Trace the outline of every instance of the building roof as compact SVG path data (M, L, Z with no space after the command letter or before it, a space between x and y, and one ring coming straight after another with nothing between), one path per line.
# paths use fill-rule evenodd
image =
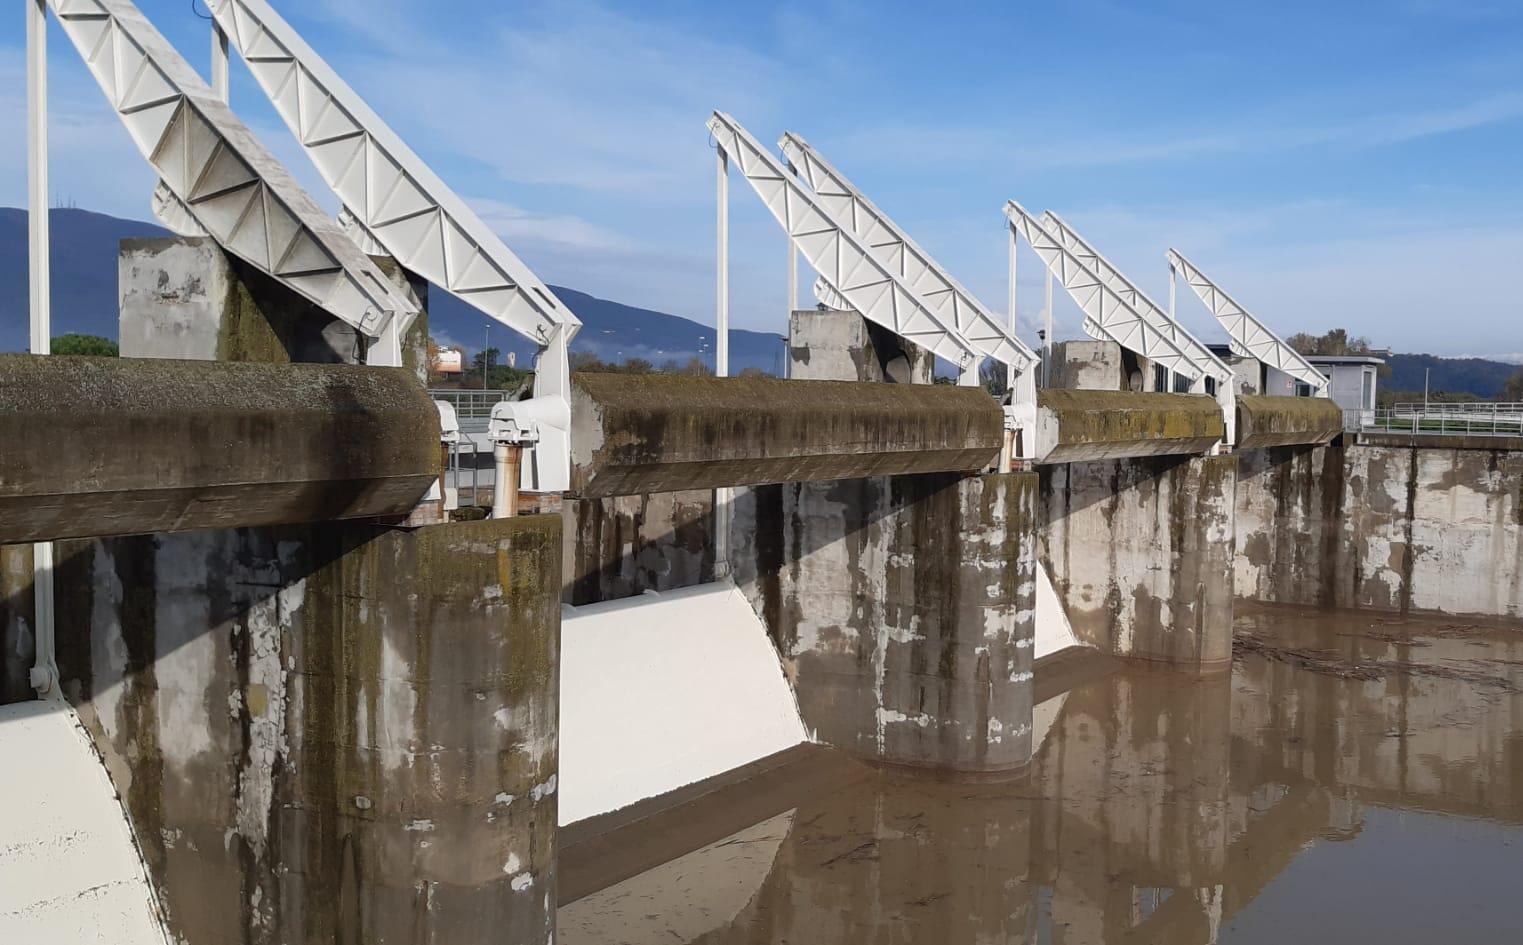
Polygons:
M1314 365L1327 365L1331 366L1348 365L1383 365L1386 361L1382 358L1373 356L1353 355L1328 356L1324 355L1306 355L1306 360Z

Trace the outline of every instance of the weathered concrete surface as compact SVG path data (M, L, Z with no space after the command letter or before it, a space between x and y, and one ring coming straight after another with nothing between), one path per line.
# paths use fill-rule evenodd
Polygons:
M1523 451L1511 451L1355 445L1342 448L1285 448L1243 454L1237 501L1238 537L1236 565L1240 594L1266 602L1498 617L1523 617Z
M934 356L927 350L864 318L854 311L809 309L791 312L789 337L790 379L811 380L851 380L929 385L934 381Z
M1513 452L1523 450L1523 444L1517 436L1484 434L1485 433L1449 434L1425 433L1417 434L1392 431L1358 431L1357 442L1366 446L1396 448L1414 448L1434 450L1459 450Z
M579 373L572 376L572 493L586 498L707 488L929 472L967 472L984 469L996 459L1003 437L1003 412L988 394L977 388L770 379Z
M367 340L353 328L239 260L226 254L209 238L165 237L122 240L118 258L120 351L124 357L136 357L274 363L360 363L365 359ZM426 381L427 314L421 315L403 338L404 366L422 382ZM411 278L389 257L373 259L394 284L426 311L428 283Z
M0 451L0 543L408 514L436 480L440 465L438 414L425 392L403 370L332 365L267 365L164 360L0 355L0 442L16 446Z
M1241 450L1294 445L1323 445L1337 437L1343 430L1343 413L1338 404L1327 398L1241 395L1237 398L1237 448Z
M1221 411L1213 398L1203 395L1154 394L1110 391L1044 389L1039 391L1036 430L1036 455L1048 464L1148 456L1207 453L1226 433Z
M680 492L564 501L562 509L566 539L562 573L566 583L564 602L576 606L619 599L653 591L669 591L713 580L715 558L712 490L693 490Z
M77 706L126 805L175 940L202 943L462 942L507 941L546 945L553 934L560 533L558 517L543 516L399 530L364 524L297 526L59 543L59 656L64 694Z
M1050 378L1044 386L1051 389L1063 389L1141 392L1147 390L1152 375L1147 361L1122 350L1116 342L1071 340L1053 343L1050 367Z
M32 699L35 695L30 682L29 671L35 661L33 581L33 559L32 544L19 545L0 545L0 705Z
M972 771L1004 771L1025 765L1030 753L1031 657L1035 615L1036 475L1024 473L965 477L947 475L860 479L831 483L799 483L750 489L735 496L735 578L759 610L781 653L806 725L822 740L873 760Z
M1106 653L1125 658L1161 662L1198 671L1226 669L1231 663L1236 458L1232 457L1159 457L1041 467L1041 512L1046 561L1077 637Z

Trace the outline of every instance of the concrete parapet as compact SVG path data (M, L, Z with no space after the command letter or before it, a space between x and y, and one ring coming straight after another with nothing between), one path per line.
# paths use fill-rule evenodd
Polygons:
M1043 528L1047 561L1075 632L1080 639L1114 656L1157 662L1203 671L1227 668L1231 657L1237 457L1229 455L1210 457L1154 457L1041 467Z
M1324 445L1339 435L1343 428L1343 411L1335 402L1326 398L1248 395L1239 395L1237 399L1237 449L1248 449L1300 445Z
M1225 436L1225 427L1219 406L1209 396L1088 390L1046 389L1039 391L1036 430L1036 453L1041 463L1048 464L1150 456L1206 453Z
M0 355L0 468L0 543L305 522L409 514L439 475L438 412L421 387L401 369L326 365L245 364L165 360Z
M359 523L216 531L59 543L58 654L64 694L80 711L127 810L174 941L275 943L507 941L543 945L554 937L560 522L552 515L404 530Z
M977 388L771 379L580 373L572 376L572 492L585 498L694 489L914 473L978 471L995 461L1003 439L1003 412L989 395Z
M829 483L797 483L753 489L735 497L735 578L763 616L793 681L804 721L824 741L876 761L977 772L1018 769L1029 760L1035 596L1037 476L1027 473L966 477L943 475L858 479Z

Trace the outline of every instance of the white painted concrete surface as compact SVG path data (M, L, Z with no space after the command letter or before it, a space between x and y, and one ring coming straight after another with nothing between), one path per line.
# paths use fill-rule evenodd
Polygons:
M561 639L559 818L561 826L614 810L724 772L808 740L797 705L765 627L745 598L732 584L726 582L566 610Z
M149 884L118 797L94 749L70 706L53 702L30 702L0 708L0 799L0 939L3 943L145 945L166 945Z
M1034 647L1034 660L1070 647L1083 645L1075 636L1063 605L1057 594L1047 567L1039 561L1036 568L1037 578L1036 625ZM1039 740L1033 743L1033 747L1039 744Z

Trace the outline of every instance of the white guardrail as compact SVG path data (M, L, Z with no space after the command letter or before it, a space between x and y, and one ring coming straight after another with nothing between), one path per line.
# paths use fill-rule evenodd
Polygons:
M1351 431L1370 431L1436 435L1477 434L1508 436L1523 436L1523 403L1482 402L1398 403L1392 407L1369 410L1344 410L1345 429Z

